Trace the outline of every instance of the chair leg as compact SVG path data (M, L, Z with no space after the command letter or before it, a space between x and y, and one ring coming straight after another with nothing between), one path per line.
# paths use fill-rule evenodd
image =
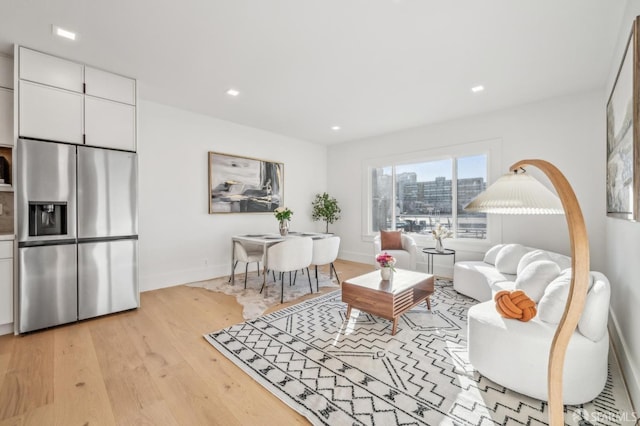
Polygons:
M257 266L257 274L259 278L260 275L260 262L256 262Z
M310 293L313 294L311 279L310 274L307 266L306 271L307 269L307 275L310 287Z
M338 282L338 284L341 284L338 274L333 263L333 261L330 265L330 269L331 267L333 271Z
M283 303L284 289L284 275L282 272L281 277L281 304Z
M249 262L246 262L245 265L245 270L244 285L245 290L247 286L248 266Z
M238 263L237 259L234 264L233 269L229 277L228 283L229 282L230 284L233 275L235 274L235 269Z
M319 291L319 286L318 269L318 265L315 265L315 275L316 281L317 291Z

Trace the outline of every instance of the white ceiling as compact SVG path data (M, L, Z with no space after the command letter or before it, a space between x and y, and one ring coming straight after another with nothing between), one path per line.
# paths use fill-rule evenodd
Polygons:
M613 57L626 1L614 0L171 0L0 0L0 51L11 52L14 42L139 79L139 97L296 138L323 143L335 143L497 109L560 95L604 87ZM52 23L79 33L76 43L56 38L51 33ZM487 89L476 96L469 89L481 83ZM235 99L224 93L232 86L242 93ZM337 132L330 129L334 124L343 127Z

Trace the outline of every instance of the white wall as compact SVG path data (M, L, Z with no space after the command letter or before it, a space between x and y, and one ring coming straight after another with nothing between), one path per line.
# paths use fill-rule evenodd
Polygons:
M605 272L611 282L612 288L609 328L617 350L623 371L636 411L640 410L640 311L640 266L639 258L640 252L640 223L610 218L605 219L605 243L606 265ZM613 85L634 18L640 14L640 0L633 0L628 2L624 19L621 25L616 53L612 60L606 93L601 100L602 105L606 104Z
M230 270L230 236L241 233L278 232L278 224L273 214L208 214L208 151L214 151L270 160L284 163L284 201L294 212L291 224L293 230L322 230L322 223L311 220L311 203L315 194L326 190L326 147L282 136L143 100L139 104L139 162L140 284L143 291L207 279L228 274Z
M605 205L604 190L605 186L604 143L605 132L604 111L601 90L564 97L487 114L460 119L339 145L330 146L328 152L329 173L328 178L329 192L341 202L343 214L335 229L342 238L341 257L357 261L372 262L372 245L361 234L361 217L362 159L382 157L386 151L393 155L422 151L446 145L494 139L502 139L501 170L506 174L510 165L521 159L539 158L552 162L564 173L574 189L583 210L591 243L591 269L600 270L604 269L604 227ZM568 254L570 250L567 227L564 216L502 216L501 220L503 242L515 242ZM486 247L480 245L474 250L447 239L445 246L460 250L456 260L481 258ZM451 269L450 259L442 259L442 265L435 265L442 274L440 267ZM535 169L529 168L530 172L536 173Z

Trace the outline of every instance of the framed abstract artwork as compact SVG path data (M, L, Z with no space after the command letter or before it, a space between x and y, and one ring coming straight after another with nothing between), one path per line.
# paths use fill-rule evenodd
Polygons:
M208 164L209 176L209 213L257 213L272 212L278 207L283 205L284 164L277 162L214 152L209 152Z
M638 121L639 82L638 67L638 49L639 21L636 17L606 108L607 128L607 179L606 186L607 208L607 216L636 221L640 220L640 210L639 206L640 196L640 164L639 137L640 125Z

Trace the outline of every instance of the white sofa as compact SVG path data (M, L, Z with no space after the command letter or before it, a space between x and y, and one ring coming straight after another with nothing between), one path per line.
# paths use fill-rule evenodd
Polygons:
M533 261L547 258L557 264L561 270L571 267L571 257L548 251L535 249L517 244L500 244L491 248L485 255L483 261L466 261L456 262L454 266L453 287L458 292L482 302L490 300L495 292L503 289L501 283L516 281L518 268L521 261L525 254Z
M491 299L471 307L468 312L468 349L469 361L479 373L497 383L522 394L542 400L548 401L547 378L549 352L554 335L563 313L569 291L571 276L571 268L561 268L569 258L559 255L551 257L532 248L508 247L512 254L517 251L520 261L515 268L516 274L505 274L491 269L494 253L487 252L489 262L459 262L467 265L458 265L458 276L454 275L454 288L456 279L471 279L458 287L479 297ZM610 291L610 284L603 274L592 270L585 307L577 329L572 336L566 353L563 374L563 400L565 404L580 404L593 400L603 389L607 379L609 339L607 326ZM497 311L491 294L503 289L517 289L523 289L537 304L537 315L527 322L504 318ZM502 264L504 260L497 256L496 263L505 268L514 266ZM515 281L500 281L500 275L505 279L515 278Z

